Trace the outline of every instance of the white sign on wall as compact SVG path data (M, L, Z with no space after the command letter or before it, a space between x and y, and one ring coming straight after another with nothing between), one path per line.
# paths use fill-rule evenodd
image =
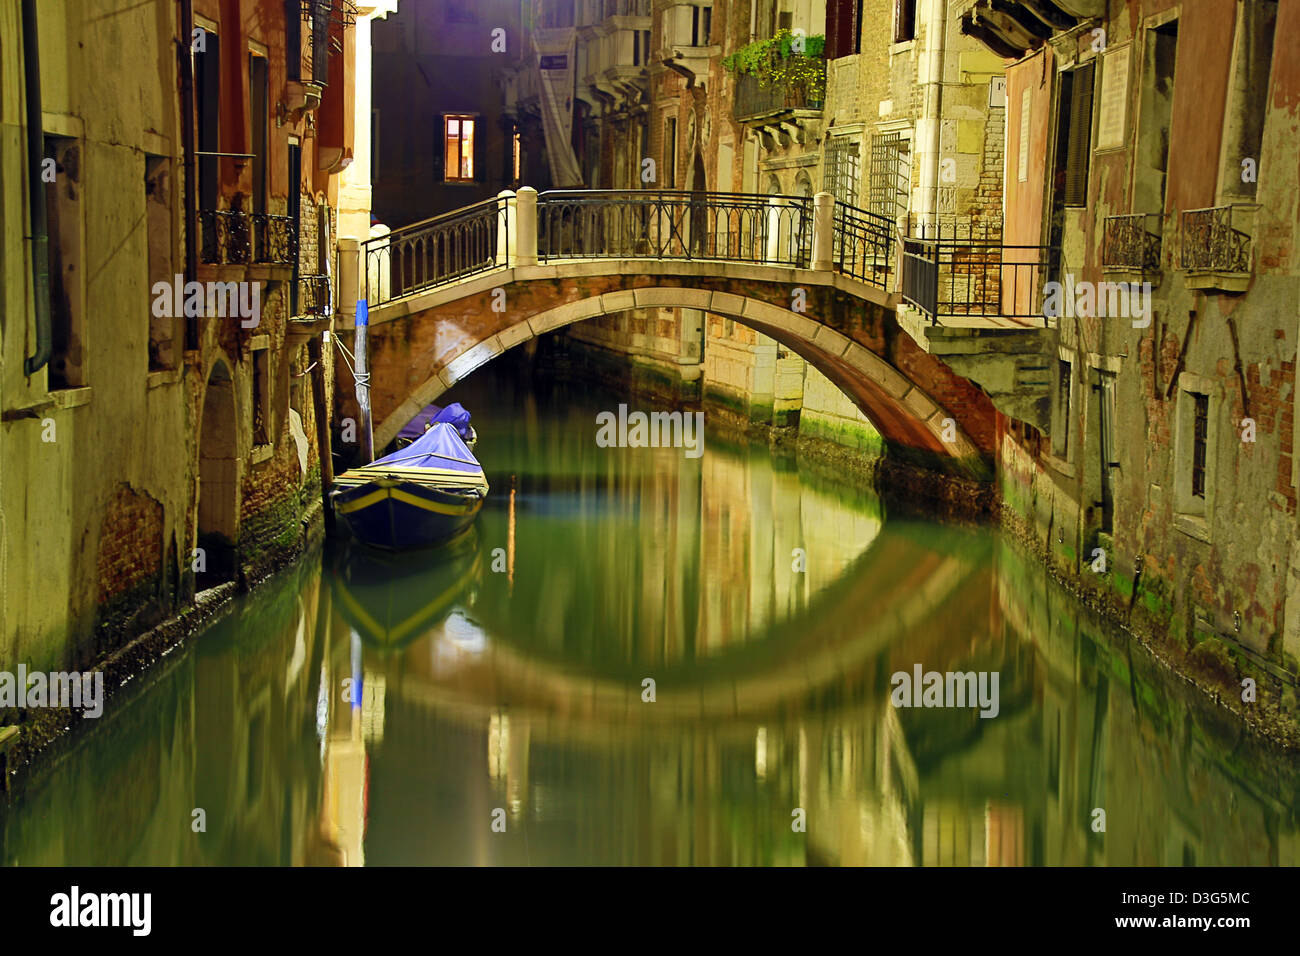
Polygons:
M988 104L990 108L1005 108L1006 104L1006 76L994 76L990 79Z
M1097 150L1124 146L1126 140L1131 46L1126 45L1105 53L1102 59L1102 83L1097 144Z
M1031 88L1027 86L1022 92L1020 108L1018 171L1018 182L1026 182L1028 177L1029 146L1030 130L1030 116L1032 104Z

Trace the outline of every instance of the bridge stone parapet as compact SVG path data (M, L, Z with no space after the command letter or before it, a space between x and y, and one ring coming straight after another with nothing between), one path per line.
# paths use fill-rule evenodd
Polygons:
M898 327L890 295L858 288L852 279L820 272L732 263L597 260L498 270L380 306L370 314L371 403L377 448L383 448L415 414L447 389L509 348L579 321L636 308L691 308L726 316L770 336L804 357L851 397L896 451L969 474L987 475L995 444L994 410L982 391L921 348ZM356 415L355 397L346 369L340 369L339 395L341 416ZM796 289L804 311L794 311Z
M341 296L364 299L369 305L370 396L376 448L384 448L419 410L476 369L514 346L581 321L634 309L691 309L727 317L779 341L809 362L846 393L882 433L892 454L979 477L989 476L996 443L995 408L1037 411L1040 394L1022 402L1027 358L1017 358L1012 375L985 376L980 355L950 346L934 311L923 324L903 304L934 298L915 280L906 299L896 280L908 259L891 223L861 210L837 205L827 193L809 198L648 191L576 191L541 194L527 188L364 242L342 276L355 278ZM1048 330L986 316L960 319L983 344L1011 336L986 351L996 356L1007 349L1036 360ZM345 368L337 394L341 418L357 415L353 385ZM335 330L350 329L356 315L340 311ZM1004 270L999 267L981 281L985 296ZM979 384L997 379L992 396Z

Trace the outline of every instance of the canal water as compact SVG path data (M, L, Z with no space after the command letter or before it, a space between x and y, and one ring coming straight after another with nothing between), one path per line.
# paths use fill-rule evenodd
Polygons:
M595 414L653 404L591 387L534 381L526 366L497 363L449 394L472 409L493 492L471 535L437 553L392 560L332 545L239 601L209 630L129 685L105 715L28 778L0 811L0 858L7 864L773 864L784 865L1293 864L1300 861L1295 762L1265 750L1087 612L995 533L889 516L874 495L827 472L709 432L702 458L671 448L598 448ZM996 716L974 707L894 706L893 675L930 671L997 675Z

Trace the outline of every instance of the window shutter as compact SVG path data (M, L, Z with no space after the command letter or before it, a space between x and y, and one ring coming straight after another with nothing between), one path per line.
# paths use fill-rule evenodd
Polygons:
M1092 124L1095 63L1090 63L1074 71L1073 90L1070 107L1070 122L1066 162L1064 203L1068 206L1082 206L1087 204L1088 178Z
M827 0L826 23L826 30L824 48L825 59L831 59L839 57L839 10L845 0Z
M851 55L857 52L858 19L860 0L829 0L827 10L826 58L831 59Z
M440 183L445 179L446 127L446 116L438 113L434 127L433 160L432 167L433 181Z
M485 117L481 115L476 115L473 120L474 124L473 160L475 182L486 183L491 179L487 171L486 145L487 133Z

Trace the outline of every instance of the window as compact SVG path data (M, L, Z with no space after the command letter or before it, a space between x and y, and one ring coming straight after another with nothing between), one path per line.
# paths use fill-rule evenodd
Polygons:
M447 115L445 119L445 158L444 181L449 182L474 182L474 143L476 122L474 117L462 115Z
M1143 53L1143 75L1140 104L1139 131L1135 160L1134 193L1133 210L1140 212L1163 212L1168 164L1178 27L1177 20L1146 32Z
M1238 5L1232 84L1229 90L1221 166L1221 201L1255 199L1264 124L1269 94L1269 83L1275 38L1278 7L1276 0L1255 0Z
M1099 435L1098 448L1100 457L1099 466L1100 490L1100 530L1107 534L1113 533L1114 517L1114 471L1117 467L1115 439L1115 392L1116 376L1114 372L1098 370L1098 383L1097 387Z
M1179 375L1177 397L1174 409L1175 436L1174 455L1174 526L1190 536L1205 541L1211 540L1211 517L1214 509L1216 490L1216 449L1218 445L1217 419L1220 415L1223 401L1220 383L1214 379L1184 371Z
M253 367L252 384L253 440L254 445L270 444L269 401L269 351L265 347L252 352Z
M145 156L143 179L146 209L147 278L150 291L159 281L171 286L174 273L172 259L173 227L170 161L167 157ZM164 316L157 316L150 312L148 366L150 371L176 368L177 358L174 345L177 318L169 308Z
M54 136L45 136L45 159L55 161L55 181L44 184L47 216L48 258L52 354L47 370L47 386L51 391L85 385L83 364L85 351L82 339L84 311L81 280L81 225L80 190L72 187L80 178L79 148L76 139Z
M869 211L896 221L906 213L911 182L910 140L900 132L873 134L871 144L871 155Z
M696 47L708 45L711 31L711 7L693 6L692 11L692 22L691 45Z
M302 193L301 170L301 146L295 138L291 138L288 147L288 167L287 171L288 191L287 214L294 230L301 236L301 197ZM299 275L299 266L302 250L302 244L298 243L298 256L294 259L292 280L289 284L290 296L290 315L299 315L298 308L299 284L297 280Z
M914 40L916 32L916 0L895 0L894 31L894 42L899 43Z
M219 158L214 154L219 151L220 107L220 62L219 39L215 32L205 31L202 50L193 52L197 135L197 169L199 208L206 210L216 209L219 190Z
M380 114L378 109L371 109L370 166L370 182L372 186L378 176L378 168L380 121Z
M260 214L267 212L267 166L269 130L268 123L268 110L269 102L267 58L257 53L249 53L249 83L252 166L252 190L251 213Z
M1063 201L1065 206L1083 206L1087 204L1088 178L1093 112L1095 61L1063 75L1059 119L1067 124L1060 138L1064 140L1064 154L1057 163L1063 177Z
M296 81L301 80L302 52L302 0L284 0L286 32L285 48L286 52L286 75L289 80Z
M664 167L666 175L666 188L671 189L675 188L676 178L677 138L677 118L669 118L666 123L664 162Z
M1193 430L1192 435L1191 490L1192 497L1204 500L1206 493L1206 470L1208 438L1209 396L1204 394L1192 393Z
M323 86L328 84L328 68L331 49L329 35L332 12L332 0L308 0L311 26L311 61L313 81Z
M861 19L862 0L827 0L826 11L826 32L825 55L827 59L831 59L855 54L859 52L859 34Z

